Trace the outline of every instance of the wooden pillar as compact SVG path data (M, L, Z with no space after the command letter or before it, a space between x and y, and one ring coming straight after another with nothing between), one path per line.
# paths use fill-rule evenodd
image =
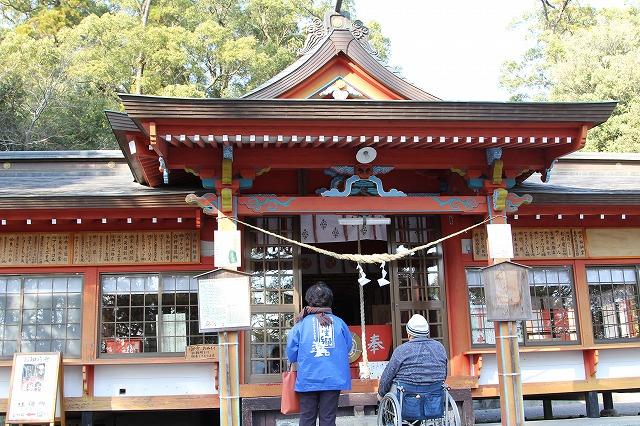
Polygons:
M235 331L218 332L219 352L219 374L220 426L239 426L240 422L239 349L239 333ZM225 219L225 216L233 217L235 215L234 204L235 192L233 183L233 148L229 146L223 148L222 163L222 170L218 217L218 230L225 231L237 231L236 223L231 220Z
M601 416L606 417L614 417L619 416L618 412L615 410L613 402L612 392L608 391L606 392L602 392L603 402L603 409L600 413Z
M598 398L598 393L594 391L588 391L590 392L585 392L586 414L588 418L600 418Z
M605 410L610 409L608 410L613 410L614 408L612 394L612 392L602 392L603 400L603 405Z
M553 418L553 413L552 400L548 398L544 398L546 399L543 399L543 412L544 420L552 420Z
M443 242L444 257L446 260L444 264L447 324L448 324L449 359L449 375L456 376L471 376L471 367L470 358L464 353L470 349L471 335L470 337L468 291L466 283L463 254L461 252L461 239L470 237L465 235L451 238ZM443 215L441 220L442 234L448 235L470 226L473 222L470 217L459 215Z
M93 412L82 412L81 417L81 426L92 426L94 425L93 416Z
M524 409L521 372L519 362L519 348L516 321L495 321L494 325L496 338L496 352L498 367L499 388L501 415L501 424L505 426L517 426L524 425ZM507 224L506 216L498 215L489 223L498 224ZM497 214L493 211L491 195L487 199L489 214L491 216ZM489 259L489 264L498 263L506 259Z

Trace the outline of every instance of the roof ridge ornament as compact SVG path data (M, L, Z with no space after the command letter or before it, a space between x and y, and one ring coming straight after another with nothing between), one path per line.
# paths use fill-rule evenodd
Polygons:
M323 39L327 36L327 29L323 21L317 17L312 20L310 25L306 29L306 38L304 44L302 48L298 50L298 54L301 56L307 53L315 47Z
M370 31L368 27L360 20L352 20L350 31L354 38L372 55L379 59L378 53L369 42L369 37Z
M298 50L298 55L303 56L313 49L334 30L348 30L351 34L365 49L370 54L377 60L380 60L377 52L371 45L369 40L370 30L361 20L351 20L346 14L334 11L328 11L325 16L324 21L316 17L311 22L306 28L306 38L302 48Z

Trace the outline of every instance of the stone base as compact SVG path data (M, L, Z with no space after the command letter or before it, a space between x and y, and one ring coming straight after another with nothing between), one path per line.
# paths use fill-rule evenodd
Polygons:
M614 409L604 409L600 411L600 416L603 417L617 417L622 416Z

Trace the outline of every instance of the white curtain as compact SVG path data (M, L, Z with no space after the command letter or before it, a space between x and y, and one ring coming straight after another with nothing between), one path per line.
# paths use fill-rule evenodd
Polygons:
M387 240L387 225L378 225L361 227L349 225L340 225L338 221L342 218L355 217L348 215L301 215L301 235L303 243L323 243L336 242L357 241L358 237L357 231L361 231L360 240ZM383 217L381 216L372 216L375 217Z

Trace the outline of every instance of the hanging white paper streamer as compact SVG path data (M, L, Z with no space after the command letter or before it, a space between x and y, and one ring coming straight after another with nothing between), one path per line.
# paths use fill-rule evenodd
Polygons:
M361 285L359 286L363 286L370 282L371 281L367 278L365 273L361 265L359 264L358 263L356 269L358 270L359 274L358 283Z
M380 287L391 284L390 283L390 281L386 279L387 275L387 272L385 268L385 262L382 262L380 267L381 271L381 278L377 280Z

